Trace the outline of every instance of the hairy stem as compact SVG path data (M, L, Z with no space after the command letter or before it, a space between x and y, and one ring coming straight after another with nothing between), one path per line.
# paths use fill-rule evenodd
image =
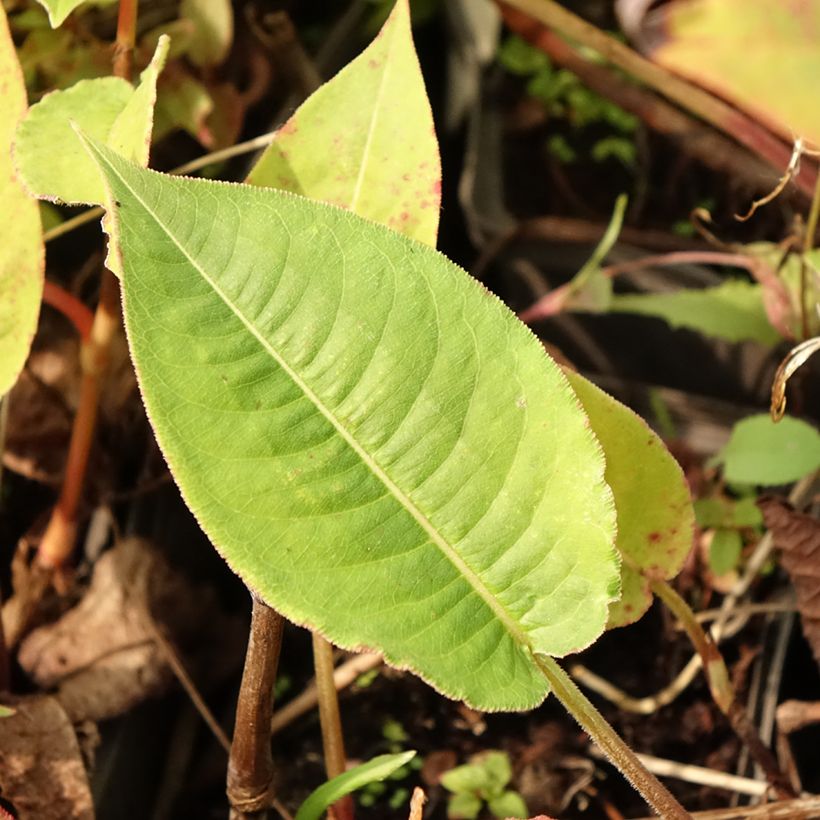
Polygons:
M232 818L262 818L273 802L273 777L274 773L270 739L270 723L273 705L273 690L281 647L284 619L254 595L249 639L237 705L235 727L230 751L227 778L227 794L232 810Z
M334 680L333 648L331 644L317 632L313 632L312 636L315 672L320 720L326 769L328 780L346 772L347 765L337 692ZM353 820L353 803L351 795L345 795L331 807L337 820Z
M498 0L504 5L518 10L571 40L593 49L601 54L606 60L622 69L633 77L735 139L781 173L789 164L792 152L790 147L782 140L741 112L642 56L627 46L566 9L554 0ZM816 169L804 167L803 172L794 178L795 183L808 197L815 187Z
M630 748L617 734L593 705L581 692L568 675L553 658L535 654L535 661L549 683L556 697L626 778L639 792L655 812L666 820L687 820L690 816L667 789L645 767Z
M781 772L773 754L763 743L741 704L737 700L724 659L715 642L706 632L685 600L665 581L650 581L650 589L679 620L701 659L704 672L714 701L727 718L739 738L746 744L755 760L765 773L767 778L783 800L796 797L787 777Z

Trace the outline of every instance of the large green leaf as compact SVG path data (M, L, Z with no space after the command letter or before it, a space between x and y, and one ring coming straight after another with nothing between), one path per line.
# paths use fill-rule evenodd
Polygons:
M685 289L669 293L616 295L612 297L610 312L635 313L662 318L675 328L681 327L733 342L756 340L767 345L774 345L780 341L781 337L768 321L764 305L763 289L760 285L740 280L729 280L715 287L697 290Z
M649 581L673 578L680 570L692 546L694 515L688 485L682 470L660 439L639 416L577 373L568 372L569 381L589 418L592 428L606 455L606 480L613 492L617 512L618 532L616 545L622 557L622 597L610 606L609 628L623 626L638 620L652 603Z
M313 94L282 127L249 176L248 183L287 190L347 208L435 247L440 207L441 169L432 115L411 36L408 0L400 0L374 42L359 56Z
M151 138L157 78L165 62L169 44L168 37L161 37L151 63L142 73L140 83L136 89L122 78L108 77L80 81L69 89L50 93L32 107L18 128L15 143L15 159L22 179L30 191L39 198L78 204L102 204L105 190L96 168L72 128L72 122L88 134L103 141L123 155L142 165L147 165Z
M11 159L11 141L16 128L26 109L26 92L22 74L4 12L0 6L0 246L3 250L0 254L0 398L12 386L27 356L36 326L43 285L44 253L40 216L37 202L31 199L15 177Z
M820 468L820 434L815 428L803 421L786 415L777 423L773 422L768 414L759 414L744 419L735 425L729 441L716 458L716 463L722 463L726 480L732 483L774 485L790 483Z
M248 585L289 618L316 628L342 647L377 647L393 665L411 668L445 693L485 709L525 709L541 701L548 688L531 654L563 655L591 643L605 626L609 602L618 594L618 562L614 547L614 510L599 448L565 379L534 338L497 299L433 249L346 211L274 190L163 176L131 165L97 143L92 149L108 181L116 211L114 242L122 254L126 324L145 402L161 446L192 510L221 553Z

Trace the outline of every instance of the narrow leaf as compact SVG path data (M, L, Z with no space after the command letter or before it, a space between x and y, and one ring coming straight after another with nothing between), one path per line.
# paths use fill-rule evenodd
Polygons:
M14 383L26 359L36 327L43 285L44 249L38 203L30 197L16 178L11 160L11 141L16 128L26 109L26 93L22 74L8 26L5 11L0 7L0 242L2 249L0 260L0 398L4 395Z
M23 182L34 195L40 198L77 204L102 204L105 189L95 165L82 146L72 127L73 122L87 134L105 142L124 156L143 165L147 164L150 145L157 76L163 67L169 44L168 37L161 37L151 63L142 74L140 84L136 89L120 77L107 77L80 81L69 89L50 93L32 107L18 128L15 141L15 159Z
M788 416L777 422L773 422L767 413L747 417L735 425L729 441L716 458L717 463L722 463L725 478L729 483L754 484L769 486L789 483L797 480L820 467L820 433L812 426L801 420Z
M411 34L408 0L400 0L371 46L313 94L282 127L249 176L250 184L282 189L342 206L430 245L436 244L440 204L441 170L433 120Z
M328 807L343 797L371 783L384 780L412 759L416 754L415 750L401 753L379 756L332 779L315 790L300 807L294 820L319 820Z
M715 287L698 290L681 290L670 293L614 295L610 308L611 312L635 313L661 318L676 328L681 327L732 342L755 340L767 345L777 344L782 338L768 321L763 300L763 290L760 285L740 280L731 280Z
M497 299L437 252L352 213L279 191L172 177L140 170L99 144L92 147L117 203L114 242L123 256L125 319L143 394L158 439L191 509L222 554L249 586L293 621L309 625L343 647L378 647L392 665L411 668L445 693L485 709L524 709L541 701L548 689L531 653L561 655L587 645L599 635L618 586L617 558L613 548L614 513L599 448L566 381L535 339Z
M622 597L610 606L609 628L623 626L638 620L653 601L648 581L673 578L680 570L692 544L694 517L688 486L681 468L660 439L638 415L576 373L567 373L570 383L580 400L606 456L606 480L613 492L617 512L618 532L616 545L622 557Z

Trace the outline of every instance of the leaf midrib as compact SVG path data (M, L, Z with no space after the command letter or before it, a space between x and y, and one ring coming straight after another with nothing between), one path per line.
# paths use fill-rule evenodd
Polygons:
M94 153L105 166L113 173L140 204L191 265L264 349L337 432L418 524L482 599L518 644L523 647L531 647L528 637L475 571L468 565L406 493L393 481L384 469L363 447L308 385L301 378L234 303L229 298L166 226L149 205L96 147L90 146Z
M373 112L364 147L357 177L349 208L355 212L365 175L373 139L381 108L381 102L387 83L387 76L390 69L393 44L395 40L395 31L396 27L395 22L390 27L390 41L387 45L384 66L373 108Z

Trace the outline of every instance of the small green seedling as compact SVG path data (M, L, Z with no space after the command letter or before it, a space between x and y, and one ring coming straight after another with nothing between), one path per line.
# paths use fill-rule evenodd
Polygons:
M472 757L470 763L455 768L445 773L440 780L443 786L453 793L448 802L448 818L469 820L477 817L485 804L491 813L497 818L526 818L528 814L526 805L520 794L506 788L511 779L512 772L508 754L500 751L488 751Z

